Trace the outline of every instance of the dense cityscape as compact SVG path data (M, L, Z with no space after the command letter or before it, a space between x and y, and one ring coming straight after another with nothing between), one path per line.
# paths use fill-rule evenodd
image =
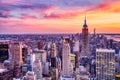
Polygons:
M7 34L1 34L0 37L0 80L120 80L120 34L98 34L95 28L93 34L89 33L89 27L87 24L86 18L85 18L82 30L79 30L83 32L82 33L70 34Z

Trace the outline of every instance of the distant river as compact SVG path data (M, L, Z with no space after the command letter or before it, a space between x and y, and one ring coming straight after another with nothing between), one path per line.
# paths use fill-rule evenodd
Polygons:
M106 39L113 39L115 41L120 42L120 35L104 35L108 38Z

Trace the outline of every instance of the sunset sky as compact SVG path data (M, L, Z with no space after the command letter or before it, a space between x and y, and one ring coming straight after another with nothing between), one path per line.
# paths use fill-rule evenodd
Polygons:
M99 33L120 33L120 0L0 0L0 34L12 34L17 34L22 33L20 34L29 33L79 33L77 32L81 33L81 31L83 24L85 16L86 14L87 19L87 23L89 28L89 32L92 33L93 33L93 29L96 28L96 31Z

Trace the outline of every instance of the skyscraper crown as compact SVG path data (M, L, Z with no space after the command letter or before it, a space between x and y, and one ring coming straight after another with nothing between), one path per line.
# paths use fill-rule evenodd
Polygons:
M86 17L85 15L85 18L83 28L87 28Z

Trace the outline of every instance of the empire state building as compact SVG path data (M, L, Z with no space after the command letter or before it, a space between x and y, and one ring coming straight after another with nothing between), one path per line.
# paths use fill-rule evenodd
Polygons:
M89 56L89 38L88 27L86 22L86 18L85 16L84 24L82 30L82 50L80 55L81 57L88 56Z

